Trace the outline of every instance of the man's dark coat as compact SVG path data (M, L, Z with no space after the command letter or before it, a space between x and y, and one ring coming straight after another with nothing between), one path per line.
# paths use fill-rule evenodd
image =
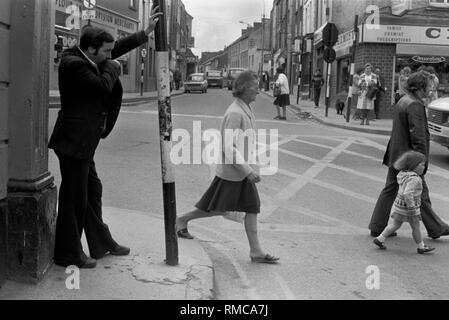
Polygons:
M391 137L383 160L383 164L389 167L392 167L394 163L401 155L407 151L412 150L419 152L425 155L427 159L429 158L430 136L427 121L427 117L425 107L423 102L409 95L405 95L398 103L395 107ZM428 165L428 160L426 163L426 169Z
M81 159L92 159L101 138L106 138L112 130L119 114L122 100L123 90L119 78L119 71L111 62L96 66L89 62L77 46L64 51L59 68L59 83L61 106L52 136L49 142L49 147L62 154ZM139 46L148 40L147 35L142 31L116 41L111 54L113 60Z

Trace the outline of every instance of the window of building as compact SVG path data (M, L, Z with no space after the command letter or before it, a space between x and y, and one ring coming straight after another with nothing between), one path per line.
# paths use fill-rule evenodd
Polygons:
M130 0L129 7L134 10L137 10L137 0Z
M349 89L350 67L350 58L345 58L347 59L342 59L338 61L338 65L337 92L338 93Z
M433 7L442 7L449 8L449 0L429 0L429 5Z

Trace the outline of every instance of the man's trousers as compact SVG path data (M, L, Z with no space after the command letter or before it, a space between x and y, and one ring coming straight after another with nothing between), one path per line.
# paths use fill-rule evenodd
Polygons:
M102 185L96 171L93 159L79 159L64 155L57 152L60 164L61 179L61 184L59 192L58 213L56 228L55 251L54 259L57 264L67 264L82 265L85 261L86 257L82 248L81 237L84 230L90 253L92 257L101 257L107 252L113 249L117 244L113 239L107 225L103 222L102 215Z

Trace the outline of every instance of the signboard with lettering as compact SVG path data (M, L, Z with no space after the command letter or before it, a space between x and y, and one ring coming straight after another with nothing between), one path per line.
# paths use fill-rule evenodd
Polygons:
M96 16L92 17L92 13L88 19L95 19L97 23L103 24L107 26L124 30L133 33L137 31L137 25L138 21L136 21L131 18L127 19L123 16L119 16L108 10L103 8L97 8L94 10L86 10L89 11L94 11ZM84 1L78 0L55 0L56 5L55 6L56 11L66 15L67 21L72 24L68 26L67 22L63 23L59 22L59 25L67 27L76 29L80 29L79 21L82 16ZM90 0L91 5L96 3L94 2L96 1ZM77 27L73 27L74 24Z
M95 19L96 14L96 10L83 10L82 13L82 20L88 20L93 19L91 20Z
M399 25L379 25L379 29L370 29L364 24L362 42L367 43L380 43L403 44L421 44L439 46L449 46L449 29L446 27L411 26Z

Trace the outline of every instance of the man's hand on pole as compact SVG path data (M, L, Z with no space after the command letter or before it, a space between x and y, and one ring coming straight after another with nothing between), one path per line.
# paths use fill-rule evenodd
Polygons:
M159 6L155 6L151 11L151 14L149 20L148 26L147 27L144 31L147 36L154 30L156 25L159 20L159 16L161 16L164 14L161 12L156 12L159 10Z

